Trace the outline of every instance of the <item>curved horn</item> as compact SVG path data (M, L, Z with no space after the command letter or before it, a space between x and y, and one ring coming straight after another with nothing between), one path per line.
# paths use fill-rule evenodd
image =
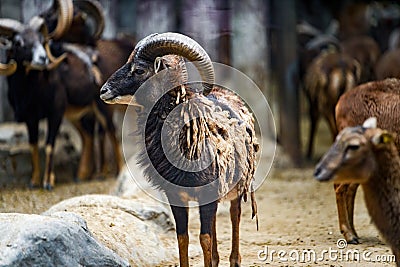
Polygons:
M318 48L322 45L324 45L331 44L336 46L337 47L341 47L337 38L331 35L320 35L310 40L306 45L306 49L311 50L317 48Z
M5 63L0 63L0 75L7 76L11 75L16 71L17 67L17 63L13 60L12 59L9 63L3 64Z
M320 35L321 33L321 31L306 21L303 21L296 25L296 30L298 34L306 34L314 36Z
M51 38L58 39L62 37L69 28L71 25L73 17L73 5L72 0L57 0L57 6L58 18L57 25L54 31L50 32L49 35Z
M24 28L24 25L20 22L16 20L12 19L5 18L1 18L0 21L0 35L11 36L16 33L22 32Z
M50 63L47 67L48 70L54 69L56 67L67 57L67 53L64 53L59 56L60 57L55 57L51 52L51 51L50 47L49 42L46 42L44 46L45 48L46 53L50 61Z
M194 40L182 34L169 32L170 33L154 34L146 38L138 43L133 53L133 57L143 59L152 62L158 57L170 54L173 54L181 56L193 62L199 72L201 77L205 83L203 94L207 95L211 92L215 79L213 66L211 60L205 50Z
M96 28L93 34L93 37L95 40L100 39L105 27L105 19L104 15L103 8L99 2L98 1L88 0L75 0L74 3L79 9L87 14L95 20Z
M17 67L17 63L13 60L12 60L8 63L0 63L0 75L7 76L11 75L16 71ZM11 48L12 42L5 38L0 38L0 49L3 50L7 50Z

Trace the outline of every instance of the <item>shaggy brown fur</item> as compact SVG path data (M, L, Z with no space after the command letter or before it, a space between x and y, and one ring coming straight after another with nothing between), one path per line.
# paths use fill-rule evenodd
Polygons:
M166 193L175 219L180 259L180 266L189 266L188 257L188 201L194 200L199 202L200 218L200 240L204 258L204 267L217 266L219 259L216 234L216 214L218 203L221 199L231 200L232 246L230 258L230 266L240 266L239 239L239 228L242 198L246 201L249 195L252 205L253 217L258 215L252 184L254 177L258 144L255 133L253 116L239 96L228 90L219 86L214 86L209 94L204 95L204 83L182 83L187 80L186 67L182 58L175 55L163 55L149 61L135 56L139 47L145 43L146 39L139 42L126 64L110 77L101 90L101 98L110 103L130 103L139 106L137 125L143 142L139 143L140 156L138 163L144 167L144 172L150 183ZM158 79L148 79L156 73ZM137 73L136 68L144 71Z

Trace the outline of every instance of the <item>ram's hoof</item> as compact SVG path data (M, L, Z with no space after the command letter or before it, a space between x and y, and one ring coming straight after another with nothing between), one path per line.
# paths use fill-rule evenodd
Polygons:
M53 190L53 186L50 184L46 184L43 186L45 190L52 191Z
M103 173L98 173L94 175L94 179L98 181L102 181L106 180L106 175Z
M32 183L31 181L28 185L28 188L31 190L36 190L40 188L40 185Z

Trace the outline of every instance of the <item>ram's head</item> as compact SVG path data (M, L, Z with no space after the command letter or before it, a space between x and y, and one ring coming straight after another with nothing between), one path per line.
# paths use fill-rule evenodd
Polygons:
M12 75L16 70L19 63L28 69L26 70L35 69L39 70L55 68L65 57L64 55L56 59L51 53L49 45L49 40L46 26L43 19L39 17L33 17L28 24L23 24L18 21L11 19L0 19L0 33L1 37L0 44L0 48L7 51L7 63L0 64L0 75Z
M146 37L139 42L134 49L125 65L115 72L101 88L101 99L107 103L116 104L135 104L135 99L134 95L140 86L151 77L161 70L169 70L167 79L172 79L170 85L160 84L160 86L167 87L171 85L178 85L184 83L187 79L187 75L185 65L182 57L194 63L204 83L203 92L206 96L210 92L214 81L214 71L212 63L208 55L202 47L192 39L184 35L176 33L165 33L161 34L153 34ZM171 87L162 89L173 89Z
M7 50L7 63L0 64L0 75L11 75L17 70L17 64L21 64L30 69L36 69L40 70L53 68L59 64L65 57L64 55L58 58L52 56L49 45L50 38L56 38L63 35L71 25L73 8L71 1L58 0L55 4L56 12L58 19L53 29L49 33L45 19L37 16L33 17L26 25L16 20L4 18L0 19L0 49Z

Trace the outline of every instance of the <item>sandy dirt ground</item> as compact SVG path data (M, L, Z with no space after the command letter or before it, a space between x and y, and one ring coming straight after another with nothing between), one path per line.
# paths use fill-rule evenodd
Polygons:
M338 228L334 191L331 183L318 183L312 179L312 168L301 169L289 168L273 168L268 178L256 193L259 209L259 231L257 231L255 221L251 219L251 209L249 203L243 203L243 211L241 225L241 250L243 266L371 266L394 266L394 264L376 262L392 253L379 236L375 228L370 222L363 200L362 190L357 194L355 217L356 228L360 237L361 245L349 245L341 250L337 246L337 241L342 238ZM0 196L0 212L11 212L40 213L61 200L77 195L96 193L108 193L115 183L114 179L110 178L103 181L95 181L77 184L71 183L60 184L52 192L48 192L40 190L32 191L21 188L2 189ZM218 243L221 261L220 266L229 266L230 232L229 203L221 203L217 217L217 223ZM190 218L190 231L191 243L198 245L199 222L197 209L191 209ZM202 266L202 255L198 253L190 258L192 266ZM360 256L360 262L352 259L352 254ZM178 262L171 262L165 266L175 266ZM315 257L311 256L310 252L304 251L315 251ZM283 251L280 258L277 251Z

